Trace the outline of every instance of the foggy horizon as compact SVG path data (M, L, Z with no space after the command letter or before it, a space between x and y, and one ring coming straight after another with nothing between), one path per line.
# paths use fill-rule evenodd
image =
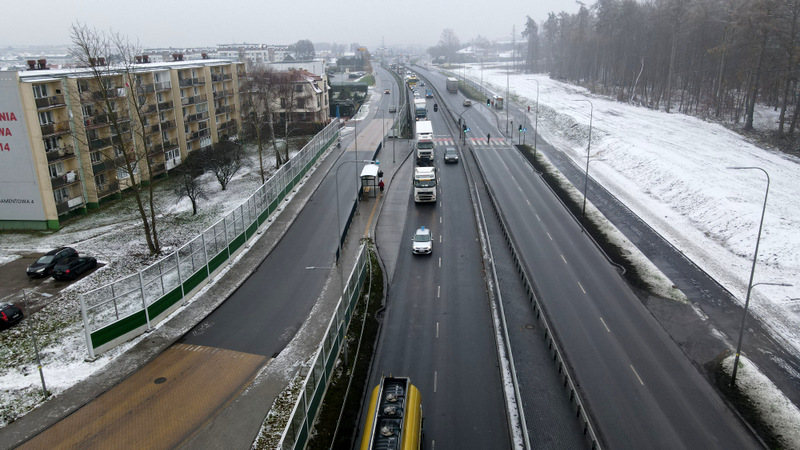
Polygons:
M528 15L540 25L550 12L576 12L580 6L573 0L544 0L537 2L523 2L519 0L498 0L490 3L490 9L478 10L479 3L447 1L421 5L357 0L344 4L314 0L284 4L274 16L275 5L245 3L237 0L223 3L199 0L188 4L143 0L133 3L109 4L95 0L80 0L65 9L63 2L45 0L38 3L35 15L18 4L7 6L7 24L0 33L0 46L70 45L69 27L78 21L90 27L105 31L112 29L147 48L178 47L210 47L221 44L244 43L292 44L304 38L314 43L361 44L373 52L384 42L387 47L418 47L423 51L438 44L443 29L451 28L463 45L480 35L492 41L510 41L513 26L517 40L522 40L521 33ZM109 20L109 10L118 16L119 20ZM247 14L240 13L245 4ZM319 15L309 12L319 9Z

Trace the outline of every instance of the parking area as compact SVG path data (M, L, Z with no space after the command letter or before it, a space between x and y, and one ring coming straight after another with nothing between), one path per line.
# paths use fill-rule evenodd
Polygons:
M22 309L26 317L31 314L25 307L23 299L23 288L28 292L27 299L28 306L32 312L36 312L47 304L55 300L63 289L76 281L56 281L52 277L36 278L27 277L26 271L27 267L41 257L43 253L32 253L0 266L0 302L12 303ZM80 276L78 280L90 275L96 268ZM53 296L49 297L35 294L44 293Z

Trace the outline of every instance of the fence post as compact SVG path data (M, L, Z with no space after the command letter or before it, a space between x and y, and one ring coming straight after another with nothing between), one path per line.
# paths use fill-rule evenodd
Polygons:
M84 324L85 335L89 359L92 360L95 358L94 350L91 341L91 333L89 329L88 315L87 310L86 304L83 293L79 293L79 299L81 306L81 313Z
M144 288L143 278L142 271L138 272L140 284L140 293L142 297L142 303L145 314L146 321L147 325L147 330L149 331L152 329L147 304Z
M210 278L210 267L209 269L210 262L208 258L207 247L206 248L205 235L205 229L201 234L201 240L204 252L205 260L205 265L207 273L207 278Z
M181 297L183 301L183 305L186 305L187 300L185 294L182 276L181 272L180 255L180 247L175 251L176 259L176 266L178 275L179 283L181 290Z

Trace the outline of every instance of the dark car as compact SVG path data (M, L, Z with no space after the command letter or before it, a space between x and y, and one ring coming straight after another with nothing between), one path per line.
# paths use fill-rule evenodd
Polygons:
M97 266L97 262L96 258L87 256L77 256L64 259L57 264L55 266L52 271L53 278L57 280L73 280L77 278L82 274L93 269Z
M9 328L21 321L23 317L23 313L21 309L9 303L0 303L0 330L3 329Z
M27 275L30 277L44 277L50 275L55 265L65 258L78 256L77 251L69 247L61 247L56 249L52 250L41 257L27 268Z
M452 163L457 163L459 158L456 148L452 147L446 147L444 155L444 159L445 163L454 162Z

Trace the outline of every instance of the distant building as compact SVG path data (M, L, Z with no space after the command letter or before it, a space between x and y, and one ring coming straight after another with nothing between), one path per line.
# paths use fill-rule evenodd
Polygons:
M255 64L277 62L281 62L285 60L287 56L291 54L290 45L252 44L243 43L241 44L222 44L217 46L217 57L234 59L243 62L247 62Z
M118 163L121 157L113 143L124 141L137 148L148 148L150 175L146 163L136 168L135 177L159 176L178 165L190 152L237 135L240 123L239 77L244 74L244 64L227 60L203 59L182 62L182 55L176 54L173 61L154 63L146 56L137 59L134 86L129 86L122 73L110 67L100 86L89 68L48 70L46 61L37 61L32 71L0 71L0 229L59 229L61 220L71 214L87 212L131 186L130 174ZM144 115L143 122L131 111L136 98Z

